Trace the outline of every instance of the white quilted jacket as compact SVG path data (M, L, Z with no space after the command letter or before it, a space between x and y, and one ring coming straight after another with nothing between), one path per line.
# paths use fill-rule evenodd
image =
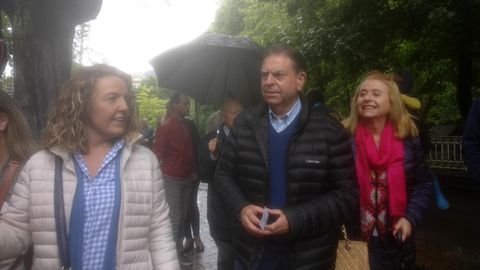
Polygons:
M135 144L126 144L122 152L121 167L121 184L122 196L117 245L116 269L130 269L140 270L159 269L174 270L180 268L173 238L168 206L166 202L164 186L157 159L153 153L145 147ZM20 174L9 201L8 208L0 218L0 261L15 257L24 252L32 242L34 246L34 254L33 269L43 270L60 269L58 255L55 227L53 198L54 184L54 153L62 157L64 161L63 171L64 191L64 196L67 224L70 217L71 208L76 186L76 181L75 171L71 154L52 148L52 152L45 150L38 152L29 159Z

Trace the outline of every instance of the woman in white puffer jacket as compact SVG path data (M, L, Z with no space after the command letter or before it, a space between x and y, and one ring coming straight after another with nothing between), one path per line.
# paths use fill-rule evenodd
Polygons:
M25 165L14 188L8 208L0 218L0 260L11 258L23 253L33 243L34 250L33 269L59 269L65 265L75 269L179 269L178 262L165 195L164 186L156 157L146 148L136 143L139 139L137 116L130 76L105 64L80 69L61 90L50 114L44 138L45 149L33 155ZM56 224L54 197L56 159L60 161L64 203L67 232L67 242L63 248L59 248L59 228ZM60 260L59 254L66 251L66 255Z

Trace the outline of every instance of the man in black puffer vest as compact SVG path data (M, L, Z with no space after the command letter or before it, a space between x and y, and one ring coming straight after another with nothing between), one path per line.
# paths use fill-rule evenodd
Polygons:
M213 182L227 208L234 216L238 217L233 240L236 255L235 270L284 269L334 269L339 227L350 218L358 203L358 191L350 142L348 133L336 119L315 109L310 109L301 96L307 76L305 62L302 55L289 47L279 45L269 48L265 53L261 69L262 92L265 102L238 115L219 162ZM261 219L268 212L268 221L266 226L262 226Z
M232 217L225 210L224 205L219 198L219 194L211 183L214 176L215 169L225 143L234 124L234 119L243 109L242 105L237 101L233 99L224 102L220 113L223 123L214 130L208 133L203 139L199 148L199 176L202 182L209 183L208 187L207 208L207 217L211 236L214 240L218 250L217 257L217 270L232 270L234 263L234 256L232 240L233 234L233 226Z

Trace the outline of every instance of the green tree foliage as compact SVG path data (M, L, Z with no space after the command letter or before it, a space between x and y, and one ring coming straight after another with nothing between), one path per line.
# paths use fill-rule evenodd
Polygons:
M6 66L10 63L11 66L12 52L12 28L9 20L6 14L0 10L0 37L7 46L8 52L8 62L6 63L0 63L0 74L3 74L4 71Z
M13 92L13 77L9 76L7 76L4 74L3 73L0 77L0 91L3 91L7 93L8 94L12 94Z
M136 100L139 111L139 117L142 119L147 118L150 125L155 128L157 127L158 121L163 119L165 115L167 103L170 97L175 92L164 88L159 87L156 77L147 77L142 79L136 89ZM206 135L207 118L214 112L219 109L218 106L203 105L196 103L192 100L190 115L197 125L200 135Z
M163 119L166 111L166 104L168 101L168 99L172 93L172 91L165 89L159 87L156 78L152 77L147 77L142 80L136 90L136 99L139 111L139 117L142 119L147 117L149 124L153 127L157 127L158 120Z
M215 32L222 33L230 35L237 35L243 30L244 26L243 17L244 17L243 10L245 6L245 0L224 0L222 5L219 8L217 12L216 19L212 25L212 31Z
M75 31L73 42L73 57L74 61L80 64L83 64L85 55L90 51L90 48L88 48L87 43L89 39L90 35L90 23L86 22L87 23L83 23L76 26Z
M415 77L415 85L412 94L423 102L423 109L429 123L434 124L443 124L458 121L471 100L471 94L477 94L480 87L480 76L472 76L480 74L480 34L476 29L480 22L480 1L468 0L457 1L451 0L430 1L426 0L359 0L246 0L232 1L224 0L216 19L224 15L220 11L231 10L237 6L241 7L237 15L234 21L242 21L243 29L238 34L250 37L262 46L267 46L278 43L284 43L297 48L306 56L309 66L309 88L318 88L324 91L327 105L336 109L344 115L348 114L348 106L350 98L361 75L370 70L377 69L386 71L407 70ZM222 28L213 28L221 32ZM222 25L228 24L223 20Z
M203 137L207 132L207 121L209 116L214 113L221 108L218 107L220 106L208 105L203 105L196 103L195 103L191 110L192 110L191 114L194 118L200 135ZM198 105L198 109L194 107Z

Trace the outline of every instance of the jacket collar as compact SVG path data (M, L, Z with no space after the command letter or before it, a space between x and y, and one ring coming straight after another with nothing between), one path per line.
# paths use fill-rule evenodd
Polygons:
M50 147L49 151L56 155L60 156L64 162L64 164L65 168L71 171L74 171L73 162L73 157L72 153L65 151L62 147L58 146L55 146L51 148ZM125 141L125 143L122 151L122 155L121 168L123 169L126 163L126 162L130 156L133 148L135 144L139 143L142 139L144 137L140 134L136 134L138 135L133 139L129 141Z
M267 127L268 119L269 107L267 103L263 102L248 110L245 115L246 119L250 126L257 128L253 130L259 130L259 127ZM311 112L310 108L309 108L305 98L302 93L299 97L302 104L301 109L299 113L299 131L303 128L307 122L308 119Z
M255 137L265 164L268 171L268 127L269 107L267 103L263 102L248 110L245 112L244 116L247 123L251 128ZM310 115L310 111L302 93L299 97L302 104L301 109L299 115L299 125L292 138L295 141L299 133L305 126Z

